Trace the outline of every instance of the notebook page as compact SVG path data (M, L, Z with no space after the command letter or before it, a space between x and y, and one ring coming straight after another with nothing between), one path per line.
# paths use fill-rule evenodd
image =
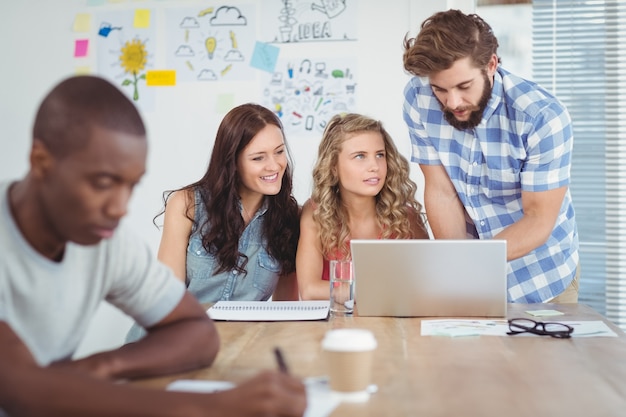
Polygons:
M291 321L314 320L323 320L328 317L330 304L329 300L310 300L306 301L219 301L207 310L207 314L214 320L247 321Z

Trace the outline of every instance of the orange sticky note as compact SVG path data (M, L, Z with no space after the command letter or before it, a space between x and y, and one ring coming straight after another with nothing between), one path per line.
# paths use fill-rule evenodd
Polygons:
M83 57L87 56L88 52L88 48L89 40L87 39L77 39L75 42L74 53L74 57Z
M176 70L149 70L146 74L146 86L176 86Z
M86 13L80 13L75 16L73 27L74 32L89 32L91 28L91 15Z
M133 24L135 28L148 28L150 25L150 18L151 14L149 9L139 9L135 10L134 20Z

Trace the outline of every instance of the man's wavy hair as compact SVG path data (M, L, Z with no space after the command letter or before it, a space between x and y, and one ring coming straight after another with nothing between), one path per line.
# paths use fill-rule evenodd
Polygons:
M403 61L405 70L416 76L427 77L434 73L448 69L459 59L470 57L474 67L484 69L493 55L497 53L498 42L491 28L482 18L475 14L467 15L458 10L448 10L436 13L422 23L420 33L414 38L408 38L408 33L404 39L404 50Z
M336 168L339 154L345 141L359 133L368 132L379 132L384 140L387 168L387 175L382 189L376 197L376 215L382 227L382 238L408 239L416 237L411 235L411 212L421 213L422 206L415 199L417 185L409 178L409 162L398 151L392 139L380 122L359 114L335 115L326 126L318 151L318 156L313 172L313 188L312 199L316 206L312 216L319 226L320 241L324 255L337 254L346 256L350 254L348 240L350 233L348 226L348 214L342 202Z
M232 270L236 270L241 273L246 273L247 257L239 251L239 241L245 226L239 207L238 187L240 179L237 169L237 160L242 151L259 132L268 125L276 125L284 133L281 121L272 111L258 104L248 103L234 108L224 117L218 129L209 165L205 175L198 181L179 189L193 193L198 190L202 201L198 207L207 212L207 221L202 224L196 224L194 219L190 218L201 232L203 246L207 252L217 257L218 263L214 274ZM287 274L295 271L295 257L299 233L299 206L292 194L292 163L286 141L287 164L282 180L280 192L276 195L264 196L269 208L264 216L263 240L267 242L268 253L281 264L281 274ZM165 204L173 191L167 191L165 195ZM191 208L195 202L192 196L189 203ZM239 261L240 256L245 259L242 265Z

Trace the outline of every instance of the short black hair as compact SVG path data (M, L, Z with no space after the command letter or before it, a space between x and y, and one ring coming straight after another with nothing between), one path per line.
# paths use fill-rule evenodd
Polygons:
M146 135L145 126L137 109L130 99L125 96L116 86L102 78L96 76L82 75L68 78L60 82L49 92L40 105L35 118L33 129L33 138L42 141L53 155L60 157L84 148L91 136L91 131L94 126L111 130L142 136Z

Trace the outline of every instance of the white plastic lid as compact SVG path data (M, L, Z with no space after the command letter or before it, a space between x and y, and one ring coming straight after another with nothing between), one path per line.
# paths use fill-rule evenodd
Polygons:
M322 341L322 347L324 350L339 351L363 351L372 350L377 347L376 339L371 331L364 329L358 329L346 328L344 329L338 329L327 331L323 340Z

